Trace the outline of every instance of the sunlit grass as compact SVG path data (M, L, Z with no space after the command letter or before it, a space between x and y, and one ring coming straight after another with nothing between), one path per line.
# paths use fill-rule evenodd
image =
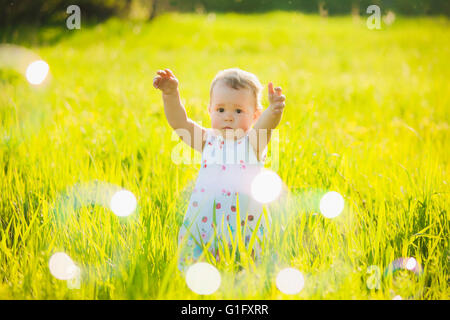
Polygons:
M23 76L5 68L0 70L0 298L7 299L298 299L391 299L398 295L405 299L449 299L449 116L450 38L448 18L397 18L392 25L377 31L367 29L364 19L355 23L351 17L324 18L292 13L273 13L261 15L207 15L169 14L158 17L152 24L116 20L71 31L62 28L22 29L13 34L0 33L2 41L32 47L50 67L51 81L40 86L31 86ZM191 291L176 267L177 238L199 165L173 164L170 153L178 143L165 119L160 93L151 87L155 71L165 67L172 69L180 81L180 89L189 117L209 127L207 108L210 82L218 70L236 66L255 73L265 85L270 81L283 87L287 105L279 130L279 165L275 170L289 190L268 209L274 220L259 264L252 264L251 251L243 247L242 239L235 239L230 253L224 245L224 259L215 265L221 273L221 287L212 295L200 296ZM127 217L116 216L108 207L92 204L64 206L71 191L94 180L120 186L136 195L137 209ZM64 252L82 269L79 290L51 276L48 259L56 252ZM292 267L304 274L304 288L296 295L287 295L276 289L277 272ZM330 190L342 195L346 204L340 216L329 220L320 213L320 199ZM414 257L424 270L419 276L406 269L383 275L395 259ZM380 289L368 289L369 267L374 265L380 269ZM61 226L58 214L67 217Z

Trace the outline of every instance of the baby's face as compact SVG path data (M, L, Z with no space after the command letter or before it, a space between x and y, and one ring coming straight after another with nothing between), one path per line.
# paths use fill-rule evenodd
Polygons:
M212 128L219 130L223 133L228 129L235 131L240 128L245 133L249 130L254 122L259 117L259 113L256 109L256 100L251 90L244 88L238 90L234 89L220 81L214 85L214 86L210 103L208 110L210 114Z

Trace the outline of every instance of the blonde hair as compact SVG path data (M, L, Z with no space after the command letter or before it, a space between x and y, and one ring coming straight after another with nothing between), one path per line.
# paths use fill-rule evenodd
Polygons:
M262 109L261 98L263 86L255 75L249 72L242 70L238 68L230 68L218 72L213 80L211 84L210 93L210 99L212 98L212 94L214 86L217 82L222 81L231 88L238 90L242 88L250 89L253 93L256 101L256 109Z

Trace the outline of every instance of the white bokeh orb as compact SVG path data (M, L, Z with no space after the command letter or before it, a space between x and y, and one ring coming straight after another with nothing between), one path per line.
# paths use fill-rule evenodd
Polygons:
M188 287L194 292L200 295L208 295L213 293L217 291L220 286L221 282L221 277L219 271L215 267L208 263L203 262L199 262L194 264L189 267L186 273L186 282Z
M264 204L271 202L275 200L280 196L282 189L282 181L280 177L275 172L268 170L264 170L256 175L251 184L251 194L254 199L259 202Z
M283 293L291 295L297 294L303 289L304 285L304 278L302 273L298 270L294 268L285 268L278 273L276 280L276 285L279 290Z
M118 216L124 217L130 215L136 210L137 202L136 198L133 193L127 190L120 190L115 193L111 198L110 203L110 207L114 214Z
M75 277L79 273L79 269L72 260L66 253L62 252L57 252L50 257L49 264L50 273L56 278L60 280L69 280Z
M29 64L26 70L26 78L28 82L34 85L38 85L42 83L46 78L48 74L49 70L49 66L45 61L41 60L37 60Z
M414 270L416 268L417 264L417 262L415 258L412 257L408 259L406 263L406 269L410 270Z
M327 217L328 218L334 218L341 214L344 208L344 199L338 192L332 191L327 193L321 198L320 203L320 210L323 216Z

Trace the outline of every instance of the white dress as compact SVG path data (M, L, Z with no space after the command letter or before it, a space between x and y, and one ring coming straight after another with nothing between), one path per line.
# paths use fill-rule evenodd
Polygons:
M267 145L262 155L262 161L258 161L253 148L250 143L248 134L237 140L224 139L221 135L215 135L213 129L207 129L202 155L201 166L178 237L178 243L181 248L180 256L178 262L178 267L181 271L197 260L203 252L203 248L207 247L214 257L219 260L219 246L223 247L224 236L229 247L231 245L228 225L234 241L236 241L236 198L239 198L239 210L242 238L247 245L262 213L262 204L256 201L251 195L251 184L253 179L264 167L264 162L267 151ZM256 236L261 240L267 227L265 218L262 216ZM255 254L259 257L261 249L259 244L256 240L254 244ZM267 220L271 224L271 219L268 215ZM247 226L244 225L247 218Z

